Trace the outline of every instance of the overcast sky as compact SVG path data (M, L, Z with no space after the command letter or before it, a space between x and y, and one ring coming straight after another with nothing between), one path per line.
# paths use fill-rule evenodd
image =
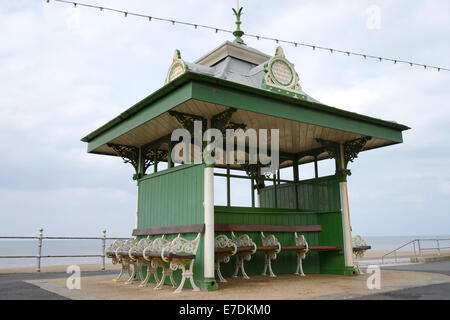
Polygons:
M162 86L175 49L179 49L184 60L194 61L233 36L224 34L138 18L71 6L42 0L2 0L0 4L0 141L2 149L0 160L0 235L34 235L41 226L50 235L99 235L105 227L109 235L128 236L135 224L136 184L132 179L133 169L119 158L87 154L81 138ZM403 144L362 153L350 167L353 173L349 180L351 222L354 235L450 235L450 147L450 72L431 71L393 63L366 61L360 58L283 45L287 58L295 64L303 89L317 100L336 107L408 125L413 129L405 132ZM277 1L241 0L244 10L242 29L247 32L285 39L449 67L450 1L365 1L357 0L309 1ZM155 1L131 0L84 0L84 2L229 29L235 28L231 8L236 1L177 0ZM248 45L273 55L277 44L243 37ZM380 12L379 29L370 18L374 8ZM320 165L322 175L331 170L325 165ZM236 185L235 194L249 187ZM305 178L311 172L310 168L300 171Z

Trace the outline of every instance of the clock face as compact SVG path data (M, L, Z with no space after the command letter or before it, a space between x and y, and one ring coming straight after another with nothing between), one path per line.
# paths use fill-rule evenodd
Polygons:
M274 80L279 84L283 86L289 86L293 83L294 79L294 74L291 68L288 63L281 59L275 59L272 63L270 69L271 74Z

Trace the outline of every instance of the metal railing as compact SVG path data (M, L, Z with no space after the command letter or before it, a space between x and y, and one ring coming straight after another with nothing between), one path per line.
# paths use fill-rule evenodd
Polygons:
M437 251L438 256L441 256L441 250L450 249L450 245L446 247L441 245L444 241L450 241L450 238L433 238L433 239L422 238L420 239L415 239L408 242L401 246L382 256L381 260L384 265L384 261L387 256L394 254L394 260L396 264L398 261L398 251L410 245L413 247L414 257L416 262L418 257L423 257L423 251ZM424 247L420 244L426 242L435 244L435 246L429 247Z
M58 237L54 236L52 237L43 235L44 229L40 228L38 237L28 236L0 236L0 239L11 239L26 240L30 240L37 239L37 255L16 255L0 256L0 259L13 259L32 258L36 258L36 272L41 272L41 258L72 258L101 257L101 270L105 270L105 260L106 240L126 240L131 238L106 237L106 230L102 231L102 237ZM58 255L42 255L43 240L101 240L102 246L101 245L102 250L100 254L90 254Z

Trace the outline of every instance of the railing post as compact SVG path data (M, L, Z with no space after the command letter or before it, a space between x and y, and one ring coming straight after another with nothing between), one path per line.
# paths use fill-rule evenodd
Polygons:
M106 244L106 230L103 230L102 245L102 259L101 270L104 271L105 269L105 260Z
M437 244L438 255L440 256L441 254L440 249L439 240L436 240Z
M418 244L419 256L422 257L422 252L420 243L420 239L417 239Z
M415 258L414 262L417 262L417 258L416 247L415 242L416 244L416 240L413 241L414 254Z
M38 242L38 246L37 263L36 272L40 272L41 266L41 259L42 245L43 233L43 229L42 227L39 231Z

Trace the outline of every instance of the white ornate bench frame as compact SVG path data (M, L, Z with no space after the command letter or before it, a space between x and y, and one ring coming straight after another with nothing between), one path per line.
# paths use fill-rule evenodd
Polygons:
M266 276L267 270L268 268L270 277L276 277L272 270L271 262L272 260L276 260L277 256L277 255L281 250L281 245L277 238L276 238L274 234L271 234L267 236L264 235L264 232L261 232L261 238L263 247L277 247L277 249L272 251L264 251L265 258L265 262L264 269L262 273L263 276Z
M201 233L198 233L197 237L191 241L184 238L179 234L176 238L173 239L169 246L164 247L161 253L161 258L165 263L170 263L170 273L179 269L183 270L182 271L182 277L181 282L177 289L173 293L180 293L184 286L186 279L190 279L189 280L194 291L201 291L196 285L194 281L193 274L193 269L195 258L191 259L183 258L171 258L169 253L176 254L189 254L195 256L197 251L198 247L200 241ZM165 277L168 270L164 265L164 270L162 279L156 288L161 288L164 283ZM190 266L186 269L187 264Z
M255 254L257 250L257 246L250 237L246 234L242 235L238 237L232 231L232 241L236 244L237 248L244 247L253 247L253 250L249 252L241 252L236 254L236 267L234 272L233 277L238 277L239 269L241 270L242 275L244 279L250 279L250 277L246 274L244 266L244 261L250 261L253 254Z
M296 246L301 247L307 247L303 250L295 252L297 253L297 268L295 273L293 274L298 275L299 275L304 277L305 275L303 271L302 262L306 257L306 253L307 254L309 250L309 246L304 235L302 235L298 236L297 232L294 233Z
M220 268L220 264L223 263L227 263L230 261L230 257L235 255L237 251L237 246L233 241L233 240L228 238L226 235L222 234L218 235L215 239L215 248L218 249L233 248L234 250L230 253L215 254L215 267L217 275L219 279L219 281L224 283L228 281L222 276L222 274Z

